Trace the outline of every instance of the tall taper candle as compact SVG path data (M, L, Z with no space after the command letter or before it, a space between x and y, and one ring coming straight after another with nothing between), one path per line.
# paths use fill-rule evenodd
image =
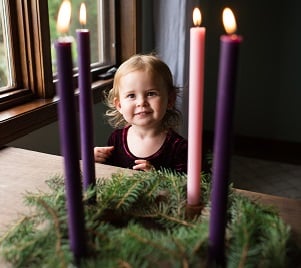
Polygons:
M237 66L238 58L239 46L242 41L241 37L233 34L231 35L223 35L220 39L220 52L219 69L216 113L213 158L213 165L211 201L210 223L209 232L209 250L210 260L220 265L224 266L225 248L225 234L227 210L228 184L228 180L230 168L230 157L232 124L234 103ZM225 12L230 12L227 8ZM234 23L235 25L235 20L233 15Z
M72 43L68 37L60 38L55 44L57 59L57 74L58 76L57 91L59 97L58 110L60 137L60 143L62 152L64 159L65 183L66 196L68 219L68 228L70 247L76 260L85 255L85 237L84 214L82 199L82 186L80 178L79 152L78 133L73 85L72 80L73 76L72 71L72 62L71 49ZM58 31L60 28L60 21L66 16L60 15L65 6L63 5L68 5L68 1L63 1L58 18ZM70 6L70 14L71 12L71 4Z
M77 33L78 60L79 78L78 76L79 88L79 100L80 122L81 146L81 150L83 170L83 184L85 191L90 187L95 185L95 169L93 148L94 146L94 135L93 120L92 99L91 82L90 63L90 34L88 29L79 29L75 32ZM86 9L84 4L81 4L80 11L80 21L82 25L86 25Z
M202 151L202 138L203 116L203 102L204 80L204 63L205 41L205 27L192 27L190 30L190 51L189 84L189 91L188 138L188 159L187 182L187 206L196 206L200 205L200 189L201 173ZM199 9L195 8L193 12L194 25L199 26L201 23L201 14Z

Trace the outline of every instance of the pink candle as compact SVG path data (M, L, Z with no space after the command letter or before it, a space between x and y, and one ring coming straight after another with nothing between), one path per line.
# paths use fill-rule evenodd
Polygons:
M92 103L91 80L90 65L90 33L88 29L79 29L76 31L77 35L78 57L78 63L79 75L78 79L80 92L79 97L80 125L81 143L81 150L83 170L83 182L84 190L86 190L90 187L95 185L95 175L94 154L93 150L94 144L93 114ZM85 4L82 3L80 9L80 21L81 25L86 25L86 11Z
M202 136L203 114L203 102L204 80L204 63L205 41L205 27L199 27L201 23L201 14L199 9L195 8L193 12L193 16L194 24L198 27L192 27L190 30L190 52L189 85L189 114L188 137L188 159L187 182L187 204L192 206L200 204L200 186L201 172L202 150Z
M237 68L239 47L243 37L232 34L233 35L223 35L220 39L221 46L220 51L218 85L216 115L213 160L212 188L211 195L211 208L209 234L209 246L210 260L219 266L224 267L225 249L225 233L227 217L228 180L230 171L231 141L231 136L235 95L236 72ZM230 33L235 32L236 25L234 16L231 10L227 8L223 12L223 17L226 30Z

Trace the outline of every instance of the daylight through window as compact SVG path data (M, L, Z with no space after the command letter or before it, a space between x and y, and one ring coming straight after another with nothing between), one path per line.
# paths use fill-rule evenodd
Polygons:
M3 0L0 0L0 92L3 92L6 88L11 87L13 83L12 79L13 73L12 75L11 62L11 48L8 31L8 25L7 18L5 10L6 8L5 4Z
M16 1L0 0L0 111L34 99L47 99L55 96L56 71L56 52L54 48L54 41L60 37L56 27L57 17L60 6L63 0L50 0L46 1L34 0L20 0ZM99 74L116 64L115 33L115 0L71 0L72 12L71 23L68 34L73 37L74 41L72 46L75 87L76 87L77 57L77 53L76 30L83 27L87 28L90 32L91 68L92 82L99 80ZM79 16L80 6L83 1L86 6L87 13L86 26L80 25Z
M83 1L81 0L72 0L72 12L68 35L73 37L74 40L72 48L72 54L74 63L74 67L77 67L77 57L76 30L83 27L89 29L90 33L91 49L91 63L92 67L98 67L113 64L115 59L111 51L114 47L114 28L112 27L109 14L113 2L111 1L100 0L96 1L95 0L85 1L87 13L87 22L85 26L81 26L79 20L79 14L80 6ZM55 74L56 70L56 56L54 46L54 42L59 36L56 27L57 16L61 1L48 0L49 12L50 35L51 39L51 53L53 73Z

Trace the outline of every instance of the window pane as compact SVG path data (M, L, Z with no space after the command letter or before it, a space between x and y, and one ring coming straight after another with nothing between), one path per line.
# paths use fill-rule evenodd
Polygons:
M111 39L109 34L110 30L106 27L113 27L105 24L107 20L106 16L110 16L110 1L106 0L89 0L85 1L87 13L87 23L85 28L89 29L90 33L91 49L91 64L94 66L99 66L103 65L112 64L113 59L108 58L109 53L105 52L106 47L110 46ZM54 45L55 40L59 37L59 33L57 32L56 25L57 16L59 9L60 5L63 1L58 1L48 0L49 14L49 18L51 42L51 50L53 73L56 73L56 55ZM80 4L84 1L80 0L72 0L72 12L71 23L69 29L68 35L74 37L74 42L72 48L73 59L74 63L74 67L77 67L77 58L76 35L76 29L81 28L79 21L79 16Z
M11 56L10 58L11 52L10 47L11 49L10 41L8 37L8 26L6 12L6 2L2 0L0 0L0 92L4 92L7 88L12 86L13 82L12 81L11 58Z

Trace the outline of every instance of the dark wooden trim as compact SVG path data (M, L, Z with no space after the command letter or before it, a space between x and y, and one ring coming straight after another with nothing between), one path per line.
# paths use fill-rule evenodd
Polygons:
M0 107L0 111L8 109L13 106L16 106L26 102L32 100L34 96L33 96L32 92L27 89L19 89L15 90L9 90L5 93L2 93L0 96L0 103L1 103Z
M32 22L32 29L30 38L32 39L32 47L34 63L35 66L33 70L31 70L35 72L34 76L35 82L34 86L36 89L35 93L37 97L42 98L50 98L54 96L55 92L53 81L52 65L51 60L50 37L49 21L48 6L48 1L40 0L32 0L31 8L31 12L37 15L32 17L35 19ZM41 72L36 72L37 68Z
M117 14L116 19L117 29L119 29L116 34L117 46L117 54L118 52L117 64L119 64L126 60L133 55L141 52L142 43L141 32L141 0L118 0L116 7Z
M12 55L13 63L12 65L14 72L16 84L14 86L16 89L21 88L25 88L29 90L28 86L28 79L27 66L26 62L28 61L25 56L26 47L24 31L21 31L25 26L24 4L23 1L10 1L8 7L9 5L9 19L11 27L10 30L10 34L12 38L11 40L12 44ZM16 21L18 26L16 28Z
M114 12L116 12L116 5L115 0L107 0L108 5L104 7L108 8L104 11L104 25L105 35L108 40L108 43L106 40L105 44L104 53L105 61L104 59L105 65L117 64L116 63L116 56L117 58L116 51L116 21L115 16L116 16Z
M59 98L55 97L51 99L39 99L33 100L10 109L0 112L0 147L35 130L53 122L57 121L57 107L58 99ZM112 85L112 79L104 80L93 83L92 87L93 89L93 99L94 103L102 101L103 97L103 91L111 87ZM75 97L78 102L78 90L76 90Z
M51 98L55 95L54 85L52 79L52 74L50 45L50 36L48 19L48 6L47 1L39 0L22 0L20 1L10 1L8 4L10 25L11 25L10 33L12 45L13 70L15 83L12 88L7 90L5 93L0 95L1 101L0 106L0 110L7 109L36 98Z

